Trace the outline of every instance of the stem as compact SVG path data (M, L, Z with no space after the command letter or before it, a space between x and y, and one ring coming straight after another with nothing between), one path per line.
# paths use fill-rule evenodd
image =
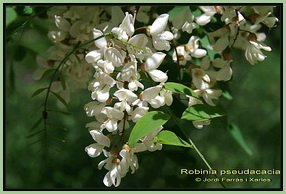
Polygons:
M135 31L142 29L147 29L147 27L138 27L140 28L136 28Z
M178 80L180 83L181 79L181 70L179 55L177 50L176 47L174 40L171 40L171 44L173 45L175 52L177 60L177 65L179 73L178 76ZM168 21L168 25L170 32L171 30L172 24L169 22Z
M77 46L71 51L67 54L66 55L64 58L57 67L54 72L50 81L49 85L47 89L47 93L45 99L44 108L44 112L48 111L47 110L47 103L51 87L52 84L56 75L56 74L59 70L62 65L67 61L70 56L71 55L75 52L79 50L81 48L99 39L107 36L111 36L113 34L111 33L107 33L105 34L100 36L94 39L82 44L83 45Z
M135 6L135 9L133 13L133 25L135 25L136 17L140 6Z
M208 169L212 171L213 169L207 161L203 155L196 146L195 144L184 129L177 117L173 113L171 109L172 108L167 107L167 110L172 116L173 114L172 118L173 118L175 122L187 138L189 142L197 153L202 160L208 168ZM219 181L220 185L224 188L227 188L221 180L219 179ZM217 178L220 178L217 176L219 175L215 174L213 175Z
M113 34L111 33L107 33L105 34L100 36L81 45L79 45L80 43L74 48L69 52L68 52L64 58L57 67L54 72L51 79L49 84L47 88L47 91L44 103L44 108L42 114L42 115L44 122L44 135L43 140L44 138L43 144L44 150L48 151L47 138L48 140L47 133L47 125L48 111L47 107L49 95L51 91L51 87L54 80L59 70L62 66L68 59L70 56L80 49L89 44L101 38L108 36L113 36ZM47 162L48 160L48 154L46 151L45 156Z
M199 156L203 161L207 167L208 167L210 171L213 171L213 169L207 161L203 155L199 150L194 143L191 138L188 138L188 140L191 144ZM214 174L215 177L219 179L219 182L223 188L227 188L218 176L217 174Z

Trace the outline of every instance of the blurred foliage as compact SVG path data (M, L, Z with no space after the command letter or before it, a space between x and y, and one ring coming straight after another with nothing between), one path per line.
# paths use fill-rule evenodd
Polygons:
M6 10L6 41L5 81L6 85L5 100L5 138L6 142L5 169L6 189L56 189L63 188L70 189L74 188L81 189L106 189L102 182L106 170L97 171L97 164L105 157L101 156L92 160L83 149L93 141L84 125L92 120L86 116L82 106L90 101L90 94L88 90L77 91L76 95L72 95L68 110L72 114L67 116L54 112L49 113L50 123L48 130L49 142L46 150L41 150L42 146L37 135L27 138L34 124L42 116L39 107L43 102L41 94L31 98L33 92L48 85L49 79L37 81L33 80L32 75L37 66L35 59L38 54L43 54L52 44L47 37L48 27L45 12L46 8L41 6L36 7L24 6L12 7L8 6ZM281 163L281 119L280 115L281 97L281 65L279 60L281 56L281 42L280 38L281 27L280 23L277 28L272 29L266 43L272 47L272 52L267 53L268 59L252 67L245 59L242 51L234 52L233 77L229 84L229 93L221 98L221 106L227 107L228 117L235 131L231 132L227 130L222 118L215 119L210 126L206 126L203 130L194 129L191 123L185 121L181 123L189 132L191 137L214 169L280 169ZM193 169L207 169L193 149L165 145L162 151L138 154L140 168L133 174L128 174L123 180L119 188L124 189L136 188L163 189L174 188L178 189L207 188L222 188L218 183L198 183L193 180L197 177L204 177L215 178L210 175L200 175L196 176L179 174L182 168ZM271 178L272 182L263 182L251 183L247 182L237 183L226 183L227 188L280 188L280 175L266 175L262 178ZM166 128L183 137L173 120L167 123ZM185 110L180 110L181 102L177 101L171 107L172 111L181 113ZM159 7L158 14L170 11L170 7ZM54 102L55 98L50 98L49 105L53 108L58 109ZM178 76L169 73L170 82ZM242 137L235 135L236 139L232 138L232 133L241 133ZM173 72L174 67L165 66L161 69L166 68ZM239 145L240 144L248 148L242 149ZM239 127L242 132L236 132ZM279 11L275 14L279 17Z

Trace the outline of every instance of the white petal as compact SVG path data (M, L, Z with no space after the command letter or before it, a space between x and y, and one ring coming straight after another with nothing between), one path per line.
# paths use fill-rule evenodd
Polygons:
M120 101L127 100L128 103L130 104L134 102L137 98L137 95L129 90L125 89L121 89L117 91L114 94L114 96L118 97L118 98Z
M132 22L133 16L127 12L124 14L126 14L125 17L122 22L120 26L119 27L125 30L128 36L131 37L133 35L134 31L134 26Z
M158 82L162 82L160 83L165 82L166 82L168 78L167 74L159 70L155 70L157 69L149 71L148 72L148 73L153 80L153 81Z
M165 98L161 96L156 96L155 98L150 100L151 101L148 101L150 105L154 108L158 108L165 105Z
M106 56L104 56L106 60L113 63L114 65L114 66L118 67L122 65L124 58L120 52L116 49L112 47L111 47L107 49L106 50L104 54Z
M137 107L131 114L131 118L133 122L136 122L143 116L148 112L149 108L147 107Z
M166 105L170 106L171 105L173 101L172 92L171 91L167 91L164 96L165 97L165 101Z
M148 42L148 39L146 35L144 34L137 34L130 38L128 42L133 45L137 46L141 48L144 48Z
M100 145L96 143L95 143L93 144L92 144L89 146L85 148L85 150L89 156L94 158L95 157L99 156L101 153L104 146Z
M205 14L200 15L202 16L196 17L196 23L202 26L203 26L210 22L211 18L212 17Z
M109 93L110 87L109 87L106 85L103 89L98 91L96 95L96 99L100 102L105 102L107 101L109 97Z
M159 35L156 35L152 37L153 43L153 45L155 49L160 51L163 50L169 51L170 49L170 45L169 41L166 40L161 38Z
M105 128L110 132L116 131L117 129L117 121L112 119L108 120L104 123Z
M103 133L97 130L91 130L90 133L95 141L99 144L103 146L109 147L110 145L110 139L106 136L102 134Z
M206 55L207 54L206 50L202 49L195 49L197 50L193 50L195 51L191 53L192 56L196 58L200 58Z
M155 21L153 23L150 29L150 34L153 36L162 32L166 27L168 21L169 15L167 14L161 14L161 15L157 17Z
M105 37L103 37L95 41L94 42L97 47L102 49L107 47L107 41ZM94 29L93 30L93 35L94 39L95 39L103 35L103 34L100 30Z
M215 78L219 81L227 81L231 79L232 75L232 70L230 66L227 66L221 69L217 72L217 77Z
M162 86L158 85L160 86L151 87L146 89L142 94L142 99L145 100L150 100L156 97L159 93L162 88Z
M174 36L171 32L167 31L162 31L164 32L160 33L160 38L168 41L172 40L174 37Z
M165 54L161 52L157 52L153 54L149 57L147 59L145 63L145 70L147 71L158 68L162 62L166 55L167 54Z
M105 176L103 180L104 185L108 187L111 187L112 185L112 181L110 175L110 170Z
M57 27L61 30L65 31L69 31L71 26L69 22L64 18L60 16L56 16L55 14L55 23Z
M98 61L98 60L102 58L102 52L101 52L98 50L93 50L95 51L91 51L85 56L85 60L89 63L94 63Z
M218 52L220 52L226 49L226 48L229 44L229 39L228 34L225 34L225 35L218 39L214 46L213 47L214 50Z

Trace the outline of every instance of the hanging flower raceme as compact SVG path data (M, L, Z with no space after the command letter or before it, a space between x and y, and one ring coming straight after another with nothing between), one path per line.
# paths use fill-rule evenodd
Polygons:
M164 141L159 141L160 135L166 131L161 122L147 134L142 128L142 135L132 144L130 140L130 134L141 120L161 107L172 105L173 101L180 101L190 108L206 107L210 110L216 110L217 102L225 90L221 88L221 83L230 81L233 75L232 62L232 52L238 48L244 51L245 57L251 65L267 59L262 50L271 51L271 48L263 43L266 37L262 27L274 27L278 19L273 16L273 6L201 6L193 8L186 6L180 9L158 15L155 8L148 6L137 7L99 6L90 7L84 6L63 6L59 8L53 7L48 11L49 19L53 25L47 35L54 44L47 52L45 56L38 56L37 61L40 67L34 74L35 79L40 79L49 70L57 68L63 58L72 50L76 50L58 69L61 75L51 83L51 91L59 94L65 99L70 99L70 93L78 88L87 88L90 92L91 102L84 104L84 110L93 120L86 125L93 141L84 150L92 159L100 156L105 157L98 165L99 170L103 169L107 170L102 182L108 187L120 185L121 181L128 173L135 173L139 166L138 153L146 151L152 152L162 149ZM205 118L198 118L192 115L190 120L198 130L210 124L213 115ZM85 46L81 47L82 43L90 42L94 43ZM146 29L146 33L141 33L141 29ZM144 22L144 26L136 27ZM181 144L176 141L173 145ZM173 99L174 95L178 97Z
M166 26L167 26L169 15L167 14L163 14L159 16L158 16L151 26L147 29L148 33L152 36L153 44L153 45L155 49L160 51L162 50L166 50L166 51L170 50L170 41L174 38L172 33L169 31L165 31Z

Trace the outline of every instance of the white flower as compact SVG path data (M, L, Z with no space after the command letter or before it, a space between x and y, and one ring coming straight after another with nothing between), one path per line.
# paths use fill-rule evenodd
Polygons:
M202 129L204 125L210 125L211 120L210 122L210 120L207 120L203 121L193 121L193 125L198 129Z
M100 38L94 41L95 47L96 45L99 49L103 49L107 47L107 41L105 37L101 37L103 38ZM93 35L94 39L95 39L103 35L103 33L99 30L95 28L93 30Z
M206 50L202 49L199 48L200 44L199 46L199 41L200 41L199 37L193 36L191 36L188 42L185 46L185 50L189 53L190 53L192 57L199 58L200 58L206 55L207 54Z
M152 35L153 45L156 50L166 50L166 51L170 50L170 45L169 41L170 41L174 38L172 33L168 31L164 31L164 30L166 27L168 21L169 15L167 14L160 14L162 15L158 16L151 26L149 30L151 37Z
M103 59L99 59L96 64L98 66L106 73L113 73L115 67L117 67L121 66L124 60L125 56L116 49L112 47L110 47L104 50L104 57Z
M121 178L123 178L126 174L128 171L128 167L126 159L122 159L122 160L119 159L117 154L112 154L109 152L104 151L104 155L108 158L99 163L98 166L99 170L101 170L104 165L105 170L106 169L109 170L107 174L105 176L103 180L103 183L107 186L109 187L113 185L116 187L118 187L119 186L121 182ZM124 154L121 155L124 156Z
M216 12L215 6L200 6L199 5L200 9L205 13L203 14L198 17L196 17L196 23L202 26L206 25L207 24L211 21L211 18L215 15L217 11Z
M271 51L271 48L269 46L263 45L263 44L256 41L249 41L248 47L246 48L245 55L246 59L253 65L259 61L263 61L266 57L262 52L261 49L268 51Z
M178 46L176 47L177 53L175 50L173 53L172 57L175 62L177 62L177 55L178 53L179 60L179 64L181 65L185 65L187 62L188 61L192 58L191 57L187 51L186 53L185 46Z
M49 39L56 43L60 42L66 39L66 38L68 34L66 31L49 31L48 33L48 37L51 38Z
M120 102L118 102L113 106L116 108L121 111L125 111L125 110L129 113L131 110L130 104L131 104L137 99L137 95L132 92L132 91L122 88L114 93L114 96L116 96Z
M224 61L224 60L220 58L217 58L213 61L212 66L213 66L217 68L220 68L220 70L216 72L215 76L217 81L229 81L231 79L232 75L232 70L230 66L230 61Z
M137 91L138 89L139 88L144 89L144 85L138 81L140 78L140 74L138 73L137 66L137 62L133 55L129 55L131 59L127 64L126 63L119 74L118 72L117 79L121 78L124 81L128 82L128 87L130 91Z
M97 68L97 71L94 76L95 78L95 80L89 85L88 89L92 91L91 96L93 100L97 100L100 102L105 102L108 100L109 96L109 92L110 88L114 86L116 83L116 81L111 77L102 71L101 69Z
M109 187L113 185L116 187L118 187L119 186L121 182L121 178L123 177L121 174L122 169L120 164L120 160L114 155L112 155L110 154L106 160L100 162L98 166L100 170L103 167L101 166L105 166L105 168L109 170L107 174L105 176L103 180L103 183L107 186Z
M130 43L131 44L127 46L127 51L128 49L129 54L134 54L137 58L141 59L141 60L145 58L145 56L149 55L151 52L150 48L146 47L147 43L148 43L148 39L146 35L144 34L137 34L129 39L128 43Z
M117 129L117 122L122 119L123 119L124 115L125 114L121 111L115 108L111 107L106 107L102 109L101 113L105 114L107 117L106 121L102 124L101 129L105 128L110 132L116 131Z
M203 69L199 68L196 68L192 69L192 81L195 87L199 89L204 89L209 88L211 79L210 78L209 76Z
M145 146L147 150L152 152L157 150L161 150L162 148L162 144L157 142L154 142L154 139L163 128L161 125L158 129L154 130L154 131L143 138L141 140L142 142Z
M198 104L203 104L202 101L192 96L188 96L187 94L187 96L189 99L188 106L192 106Z
M140 106L142 107L138 107L133 110L135 111L132 111L131 116L132 121L135 122L136 122L148 112L149 108L150 107L146 107Z
M127 145L125 144L119 154L122 158L120 162L120 164L122 167L122 169L125 169L127 174L130 167L130 169L132 174L137 170L139 166L137 157L134 153L132 149Z
M195 23L192 21L194 21L194 17L189 9L186 9L182 11L172 20L172 25L177 29L182 29L183 32L192 33L193 29L197 28L196 27Z
M91 102L87 103L84 107L84 111L85 110L88 117L96 116L94 117L97 118L99 117L101 113L100 113L103 108L105 107L105 103L95 102Z
M85 59L88 63L92 63L93 65L97 65L96 64L99 60L103 58L105 49L107 49L107 41L105 37L103 37L99 39L94 41L95 46L99 48L99 50L95 50L91 51L90 52L86 54ZM103 35L103 33L99 30L94 28L93 31L93 35L94 39L95 39ZM108 67L105 69L109 69L113 67Z
M139 99L133 103L133 105L137 105L141 107L142 106L146 106L144 103L144 102L148 102L153 108L158 108L165 105L166 103L169 107L172 104L173 100L172 96L172 92L167 90L163 89L161 84L156 86L148 88L144 91L142 92L141 97L141 103Z
M144 69L150 76L155 82L166 82L168 78L168 76L163 72L156 69L159 67L166 55L167 54L165 54L161 52L158 52L151 55L151 56L147 58L144 67Z
M95 130L91 130L90 133L93 138L97 143L92 144L86 147L85 150L90 157L96 157L100 155L103 150L104 147L108 147L110 146L110 142L109 138L104 135L103 134L101 131Z
M125 16L122 22L119 26L112 29L112 32L116 34L120 40L126 41L133 35L134 31L133 18L133 16L127 12L126 11Z
M193 91L195 92L200 96L202 96L206 103L207 103L212 106L215 106L214 102L211 100L216 99L218 99L220 95L221 97L222 91L223 90L213 89L208 88L204 89L198 89Z
M55 23L58 29L62 30L63 31L69 31L71 26L69 22L64 18L60 16L55 15Z

